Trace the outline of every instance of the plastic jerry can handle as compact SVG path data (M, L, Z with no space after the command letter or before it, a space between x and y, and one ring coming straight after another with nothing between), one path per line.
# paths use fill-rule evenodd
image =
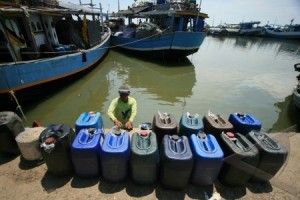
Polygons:
M79 143L83 144L87 144L92 142L95 136L95 133L94 132L92 133L89 132L90 129L86 129L84 133L83 133L79 139Z

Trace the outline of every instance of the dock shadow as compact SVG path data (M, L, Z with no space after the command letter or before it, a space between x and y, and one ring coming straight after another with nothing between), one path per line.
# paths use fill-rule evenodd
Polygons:
M157 182L155 191L157 199L168 199L177 200L181 200L185 198L186 190L186 188L185 188L181 190L175 190L164 188L159 182L158 184Z
M220 194L223 199L239 199L246 195L246 187L245 185L241 186L226 186L224 185L218 181L216 181L215 184L216 191Z
M247 188L253 193L269 193L273 191L273 187L271 186L270 182L264 182L260 183L248 182L246 185Z
M133 180L129 178L126 182L126 193L130 196L134 198L141 198L146 196L154 192L156 186L155 182L154 184L137 184L132 181Z
M203 200L208 198L209 197L213 194L213 185L207 186L198 186L191 184L189 184L186 189L186 193L190 198L195 199L203 199Z
M99 187L99 191L102 193L111 194L122 191L126 186L126 181L116 183L110 182L106 180L102 177L100 177Z
M19 165L18 165L21 170L29 170L39 166L45 163L43 159L43 158L36 160L33 161L25 160L21 154L20 159Z
M0 165L7 163L17 158L19 155L12 154L0 153Z
M99 180L98 176L97 178L83 178L79 177L76 175L75 174L71 182L71 187L74 188L86 188L91 187L97 184L98 184Z
M43 188L44 188L46 192L50 193L54 191L59 188L60 188L64 186L71 180L73 176L72 174L63 176L57 176L52 174L47 171L43 177L41 181L41 184Z

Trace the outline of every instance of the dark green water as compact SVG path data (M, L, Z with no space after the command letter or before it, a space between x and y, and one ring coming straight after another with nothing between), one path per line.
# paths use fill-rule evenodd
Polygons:
M210 111L226 116L234 112L245 112L253 115L262 122L265 131L280 131L294 125L298 114L290 107L292 90L296 82L296 77L298 73L294 71L293 65L300 62L300 41L279 40L251 37L228 37L224 38L207 36L198 52L179 63L155 63L143 60L112 50L108 54L100 65L79 80L70 85L62 86L59 91L33 106L24 107L25 114L28 119L26 123L29 127L35 118L46 126L51 123L66 123L73 127L76 120L83 111L99 111L103 116L105 129L113 126L106 113L111 100L116 97L119 86L125 83L131 87L131 94L138 101L138 113L134 123L136 127L143 122L152 122L154 114L158 111L174 114L178 121L183 113L188 112L203 115Z

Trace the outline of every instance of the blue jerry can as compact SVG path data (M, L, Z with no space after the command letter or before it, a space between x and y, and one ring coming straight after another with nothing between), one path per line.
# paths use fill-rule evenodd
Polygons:
M80 177L88 178L99 177L100 175L100 162L99 158L100 152L100 141L103 137L103 133L101 129L98 129L90 128L88 129L82 129L80 130L72 144L71 149L71 157L74 168L75 174L79 176Z
M189 137L193 134L197 134L199 131L203 130L203 125L202 118L197 114L195 114L193 115L188 112L186 114L182 115L182 116L179 123L179 135L184 135L188 137Z
M194 165L192 174L191 179L192 183L199 186L205 186L212 185L217 178L223 163L224 154L215 137L210 134L206 134L202 132L197 133L199 134L192 134L190 137L190 144L194 159Z
M259 121L251 115L246 113L233 113L229 115L229 120L233 126L235 132L238 132L244 135L253 130L261 130L261 126L262 126L261 122Z
M92 128L104 130L102 117L100 113L101 112L96 112L90 111L92 112L84 112L81 114L80 115L76 121L75 126L75 130L77 135L79 131L84 128Z
M128 169L130 153L130 137L127 131L115 133L110 132L106 133L102 145L101 144L100 159L102 172L102 176L108 181L113 182L119 182L123 181L127 178L128 174Z

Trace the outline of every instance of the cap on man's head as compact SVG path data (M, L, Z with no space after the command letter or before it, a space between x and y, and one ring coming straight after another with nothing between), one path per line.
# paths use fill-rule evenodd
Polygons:
M129 87L124 85L120 87L118 91L120 95L121 94L125 94L129 95L130 93Z

